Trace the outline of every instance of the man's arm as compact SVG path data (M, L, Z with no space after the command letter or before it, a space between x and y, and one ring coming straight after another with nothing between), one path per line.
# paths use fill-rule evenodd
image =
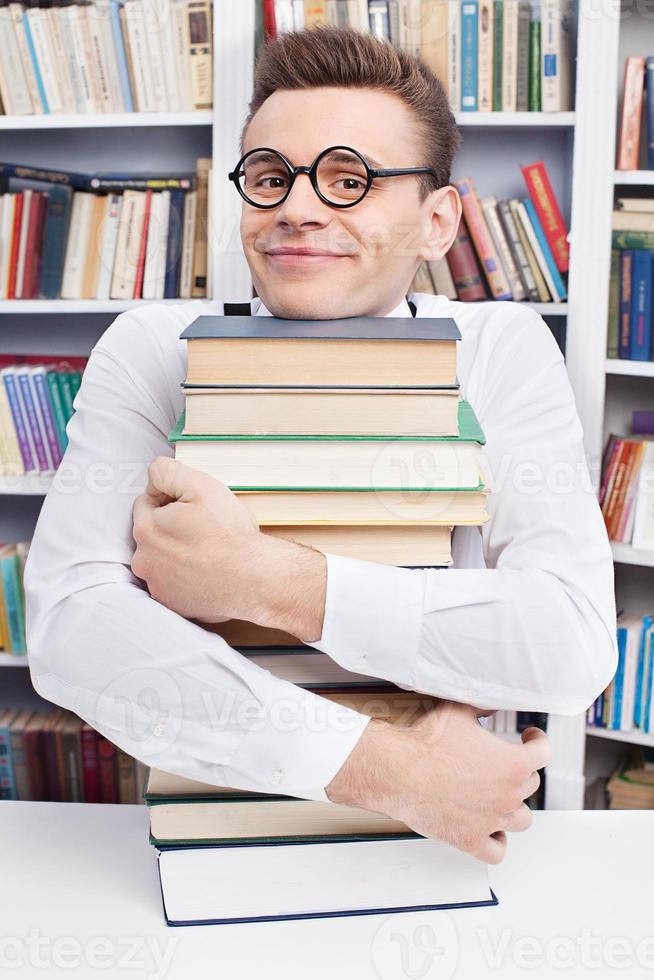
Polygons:
M165 438L181 405L175 403L173 370L181 373L176 346L158 339L152 324L124 314L110 327L92 352L75 404L76 412L68 427L69 444L54 485L44 503L29 554L25 574L29 660L33 684L42 696L76 712L123 749L150 764L206 782L326 800L324 789L356 743L369 720L355 711L338 708L338 725L325 722L325 700L274 677L231 649L224 641L153 600L129 568L133 553L132 510L134 499L144 488L147 466L154 456L171 453ZM165 308L157 309L161 326L170 329Z

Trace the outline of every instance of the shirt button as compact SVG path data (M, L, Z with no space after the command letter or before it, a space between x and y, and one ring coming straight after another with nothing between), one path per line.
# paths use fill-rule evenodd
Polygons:
M278 785L281 783L283 776L282 770L276 769L271 773L270 778L270 782L274 785Z
M153 730L153 735L158 737L162 735L165 731L165 727L164 723L158 722L155 726Z

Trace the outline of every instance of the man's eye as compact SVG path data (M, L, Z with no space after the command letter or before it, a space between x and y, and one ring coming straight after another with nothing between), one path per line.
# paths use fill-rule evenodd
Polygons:
M276 189L285 186L286 178L277 176L261 177L257 182L257 186L269 189ZM266 183L270 181L273 183Z

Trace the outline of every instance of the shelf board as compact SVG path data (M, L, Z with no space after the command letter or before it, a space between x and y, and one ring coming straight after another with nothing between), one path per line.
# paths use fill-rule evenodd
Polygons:
M650 185L654 184L654 170L635 170L627 171L615 170L614 175L614 183L620 185Z
M534 302L524 301L519 304L527 306L536 312L542 315L552 315L563 316L567 315L568 306L567 302Z
M6 666L7 667L28 667L28 660L27 655L20 655L0 652L0 667Z
M461 127L486 127L509 128L535 127L554 128L566 128L573 127L575 122L575 112L455 112L456 123Z
M591 736L634 744L654 747L654 734L641 732L636 730L628 732L603 728L598 728L588 725L586 728L586 733Z
M0 314L51 314L74 313L84 314L93 313L117 313L140 306L151 305L155 303L179 304L191 301L186 299L150 300L138 299L132 300L60 299L48 300L42 299L26 300L15 299L11 300L0 300Z
M172 112L148 113L78 114L0 115L0 130L76 129L130 128L151 127L211 126L213 122L213 111L202 111L171 113Z
M637 376L635 377L654 377L654 361L639 361L623 359L608 358L605 363L606 374Z
M33 475L31 476L0 476L0 494L5 495L27 495L32 496L45 495L49 489L51 485L53 477L50 475Z
M612 541L611 546L614 562L625 564L629 564L644 567L654 567L654 550L636 549L630 544Z

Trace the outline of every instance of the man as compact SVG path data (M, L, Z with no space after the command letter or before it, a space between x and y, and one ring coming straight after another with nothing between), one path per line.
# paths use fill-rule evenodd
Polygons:
M412 571L341 558L262 535L239 500L217 481L172 460L166 438L183 405L186 352L178 334L201 312L222 312L221 302L152 307L120 315L94 347L77 400L61 477L45 501L25 571L32 680L43 696L75 711L125 750L151 764L211 783L354 804L391 814L426 836L438 837L491 863L505 854L507 832L527 829L532 815L523 801L536 789L550 750L544 732L532 727L517 746L503 742L479 725L481 709L524 709L570 714L583 712L611 680L616 659L611 557L599 509L588 484L581 430L560 352L543 320L527 308L507 303L464 304L413 293L417 316L453 316L459 326L458 377L485 430L490 520L483 528L456 528L452 569ZM251 313L286 317L409 316L406 292L420 262L444 256L455 237L461 204L448 179L458 138L443 89L425 66L375 39L347 31L327 29L285 35L264 49L240 149L275 151L254 177L242 161L231 176L245 196L240 234L257 292ZM402 729L342 708L337 719L326 712L325 701L256 668L198 623L231 618L284 629L350 668L442 699L418 721ZM364 179L349 166L333 187L320 166L299 173L335 145L355 151L368 167L422 172ZM357 200L345 209L334 205L335 187Z

